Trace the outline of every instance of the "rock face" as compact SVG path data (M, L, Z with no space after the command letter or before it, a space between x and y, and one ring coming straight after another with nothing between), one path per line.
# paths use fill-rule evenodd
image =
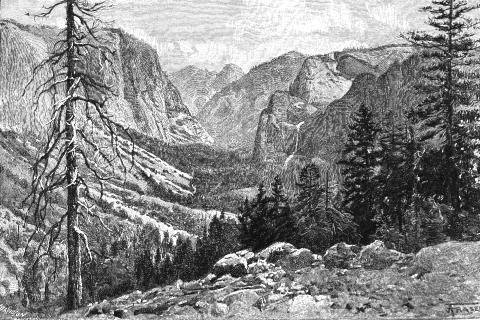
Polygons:
M270 98L267 108L262 111L260 115L253 153L253 159L257 161L265 161L269 158L275 158L275 154L294 154L297 152L301 128L305 121L318 109L313 105L309 104L297 97L291 95L287 92L283 91L277 91Z
M389 267L405 258L406 255L397 251L386 248L383 242L379 240L377 240L372 243L362 248L362 249L356 258L356 262L366 269L383 269Z
M311 295L305 295L297 295L289 304L288 312L293 315L308 318L322 317L328 316L329 312L329 300L322 300L318 301Z
M218 73L204 69L201 69L194 66L188 66L170 75L171 80L181 93L183 100L188 107L192 115L196 116L199 110L201 110L210 98L216 93L229 84L241 78L244 74L240 67L233 64L228 64L220 71Z
M241 302L251 306L253 305L258 301L259 297L255 290L247 289L243 290L236 291L226 296L223 300L227 305L230 305L235 303L236 302Z
M156 51L145 43L118 29L106 30L108 37L112 39L112 48L115 52L113 67L109 68L93 53L90 65L85 67L98 74L112 84L118 96L111 98L106 107L116 120L140 132L165 141L177 143L213 143L212 139L192 115L181 99L180 94L162 69ZM46 71L37 75L32 85L28 87L24 95L23 91L32 76L32 70L45 58L53 43L57 40L58 28L26 26L9 21L1 21L0 32L2 36L1 56L7 59L0 59L0 104L2 111L0 122L4 127L20 132L40 132L49 115L49 101L41 101L37 114L30 107L35 88L45 81L48 75Z
M239 277L247 274L247 261L245 258L241 257L236 254L229 254L221 259L214 265L213 269L213 273L218 277L220 277L224 275L229 274L234 277Z
M294 252L297 249L292 244L284 242L276 242L263 250L256 254L256 258L264 260L267 262L274 263Z
M290 88L290 93L295 96L310 104L314 104L325 107L333 101L342 97L347 92L351 85L351 80L347 79L342 73L337 70L337 61L328 55L324 56L316 56L306 59L298 75Z
M286 270L296 270L309 267L316 261L312 252L308 249L303 248L301 249L297 249L293 252L287 255L278 261L279 265Z
M413 49L405 46L387 46L374 49L354 50L307 58L303 64L288 92L282 100L272 96L270 102L261 114L253 150L254 158L259 161L281 159L280 155L284 154L284 158L296 156L304 156L311 159L318 158L329 163L334 163L338 159L350 116L363 103L371 106L378 122L398 121L403 115L403 110L416 103L420 98L412 89L412 81L415 77L417 59L412 57ZM291 110L299 106L305 111L303 119L279 117L279 110Z
M308 156L319 156L330 162L335 162L340 155L346 135L351 114L358 110L361 104L365 104L371 108L377 123L384 124L401 121L404 116L404 111L420 102L421 96L416 93L413 88L413 81L416 77L418 59L414 55L405 60L393 62L384 74L378 77L374 74L366 73L356 76L349 91L342 98L332 102L324 111L315 113L304 125L300 134L299 153Z
M213 96L198 114L199 119L218 144L223 147L252 149L257 128L259 116L274 92L280 90L286 91L295 78L303 63L305 56L296 52L291 52L253 68L245 75L238 80L225 87Z
M328 249L323 257L324 263L325 263L325 267L330 268L341 268L345 269L352 268L355 259L360 250L360 247L353 245L349 245L343 242L335 245Z

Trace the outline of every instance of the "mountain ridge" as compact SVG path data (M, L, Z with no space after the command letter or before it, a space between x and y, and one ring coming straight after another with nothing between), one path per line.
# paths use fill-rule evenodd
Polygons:
M205 105L198 115L199 120L220 146L233 149L241 148L248 150L253 146L258 119L261 112L267 104L271 94L278 90L288 90L290 84L294 79L306 56L300 53L292 51L254 67L242 77L228 85L214 95Z
M316 111L311 113L297 130L297 139L283 139L277 134L268 133L275 126L268 123L276 122L271 118L276 116L270 107L265 109L259 121L259 127L253 153L254 161L264 161L269 158L274 158L281 154L285 157L296 155L322 159L334 163L340 154L341 148L339 144L345 139L346 126L349 120L349 115L357 109L361 103L369 104L376 100L381 102L375 103L375 112L380 113L387 112L378 105L382 103L391 104L387 107L393 110L400 103L394 101L394 94L400 95L400 83L408 88L407 77L412 80L408 73L413 67L408 65L414 52L411 47L404 45L390 45L377 48L345 51L326 55L307 58L291 87L288 95L300 99L297 104L316 106ZM281 122L283 127L297 126L299 122L288 122ZM295 105L282 105L288 110L294 109ZM387 94L392 94L392 99L388 100ZM419 99L412 99L413 103Z
M120 29L103 29L105 36L112 40L115 53L112 68L104 68L101 61L92 55L91 64L86 67L112 81L118 96L107 100L107 108L114 118L125 125L151 136L174 143L210 143L214 141L192 115L181 99L180 94L161 67L157 52L146 43L131 36ZM0 120L3 126L17 130L34 132L43 128L42 123L48 122L48 99L43 101L34 115L32 109L19 107L28 104L33 98L35 87L41 84L49 74L46 70L37 75L30 87L23 90L32 76L32 71L48 54L58 36L58 29L53 27L23 25L9 20L1 20L0 25L0 32L2 36L2 48L0 48L0 55L8 58L0 60L0 69L5 70L0 77L0 84L3 89L0 98L4 111ZM22 124L28 128L18 127Z
M202 109L207 101L217 92L227 85L241 78L244 74L241 68L233 64L227 64L218 72L200 68L192 65L183 68L170 74L170 77L172 81L179 90L189 109L192 115L196 116L198 112Z

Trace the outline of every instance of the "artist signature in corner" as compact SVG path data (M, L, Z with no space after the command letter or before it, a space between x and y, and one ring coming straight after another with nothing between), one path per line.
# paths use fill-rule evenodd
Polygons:
M480 302L475 302L471 303L447 303L447 311L450 315L454 316L459 315L466 315L474 313L480 313Z
M0 317L3 315L1 314L6 315L12 317L14 318L12 319L34 320L39 320L39 318L30 316L26 313L23 313L16 310L11 309L3 305L0 305Z

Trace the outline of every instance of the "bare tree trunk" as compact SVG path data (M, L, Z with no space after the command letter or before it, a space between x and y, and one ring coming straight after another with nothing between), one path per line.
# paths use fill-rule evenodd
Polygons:
M454 0L449 0L449 10L448 25L449 29L448 36L448 59L446 69L447 76L446 81L447 96L446 135L447 142L445 151L447 160L447 188L446 192L448 201L454 209L454 213L450 218L449 225L450 223L451 233L455 236L461 236L461 232L458 217L460 213L460 204L458 180L458 171L453 157L456 155L453 134L453 118L454 112L453 89L453 62L452 62L455 52L453 41L454 28L453 24L454 4Z
M328 212L329 204L329 199L330 201L329 194L329 187L330 189L329 182L329 173L327 170L326 177L325 194L325 210L326 214Z
M67 310L73 310L78 309L81 304L82 291L81 268L81 262L80 241L78 231L78 179L77 181L78 171L76 149L76 136L74 103L72 100L72 94L75 89L75 47L74 32L75 28L74 13L74 4L75 0L68 0L66 7L67 26L66 41L68 45L67 62L67 79L66 96L67 96L65 117L66 123L66 139L67 148L66 161L67 171L66 173L68 186L67 195L67 227L68 273L67 296Z

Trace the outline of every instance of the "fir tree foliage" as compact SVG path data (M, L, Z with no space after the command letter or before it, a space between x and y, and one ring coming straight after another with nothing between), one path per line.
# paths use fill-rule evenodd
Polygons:
M206 227L202 237L197 243L197 250L195 254L195 258L197 271L197 275L204 275L211 271L211 269L218 260L227 254L237 251L239 248L239 241L238 243L239 233L238 226L232 221L227 218L223 209L220 216L215 215L212 219L207 229Z
M264 248L277 241L291 241L296 233L295 228L295 223L290 202L284 191L282 182L279 176L276 176L271 186L272 192L268 196L263 184L259 184L257 196L254 201L250 202L246 199L242 207L239 208L240 212L239 220L241 225L240 230L240 240L243 246L253 249L255 251Z
M380 130L374 121L372 113L363 103L357 112L353 114L346 143L342 155L342 160L338 162L342 167L342 173L344 177L343 188L343 208L354 216L355 220L359 228L363 243L367 243L375 232L374 212L376 186L375 183L375 174L379 164L379 153L376 147L377 136Z
M356 226L351 215L336 208L336 204L333 200L334 191L330 179L331 174L327 171L324 177L321 176L319 168L315 164L310 163L303 168L300 174L298 184L299 192L295 200L295 211L296 229L297 233L293 242L297 247L303 247L308 248L315 252L323 252L332 245L338 242L344 241L349 242L356 242Z
M381 167L378 174L375 178L377 189L376 199L378 199L376 209L376 213L381 216L380 220L387 221L396 228L403 234L405 227L405 211L411 207L416 177L415 170L415 155L417 151L417 144L414 139L412 131L407 122L402 124L392 125L391 129L387 132L382 133L380 139L380 157Z
M476 164L478 160L475 154L478 144L479 133L476 123L479 118L478 108L473 107L473 102L478 96L478 63L477 50L478 42L473 32L478 25L478 21L472 18L472 14L480 5L464 0L433 0L431 4L421 9L430 16L427 23L431 31L419 32L411 32L408 37L411 42L422 50L423 62L417 88L425 97L424 101L415 111L415 124L421 129L420 140L423 149L422 160L424 170L419 172L420 183L419 191L438 201L454 208L455 212L449 222L451 236L461 237L460 215L463 210L470 210L476 205L474 199L478 198L478 191L475 186Z
M328 173L322 178L318 167L314 164L308 164L302 169L298 183L299 193L294 199L290 199L284 194L282 180L277 175L271 186L271 195L267 195L263 185L259 185L257 197L252 201L246 199L240 209L241 213L239 217L241 241L243 246L257 251L270 245L275 242L289 242L299 248L308 248L315 252L322 253L330 246L340 241L356 242L356 226L351 215L337 209L333 197L334 191Z

